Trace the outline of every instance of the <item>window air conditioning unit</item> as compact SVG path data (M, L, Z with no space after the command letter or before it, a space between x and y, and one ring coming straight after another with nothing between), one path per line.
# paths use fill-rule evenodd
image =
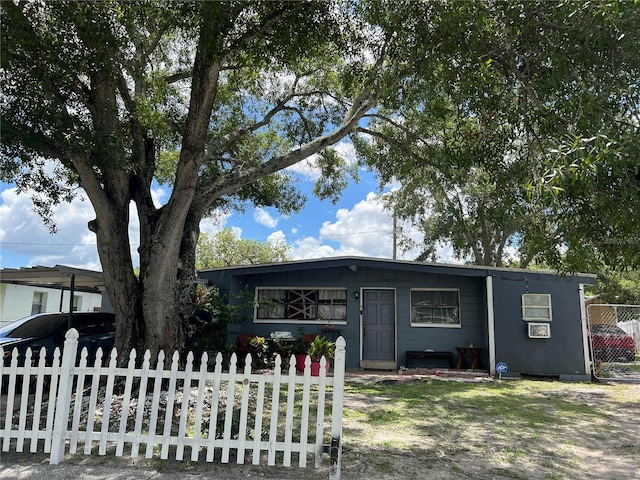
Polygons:
M528 338L550 338L550 323L528 323Z

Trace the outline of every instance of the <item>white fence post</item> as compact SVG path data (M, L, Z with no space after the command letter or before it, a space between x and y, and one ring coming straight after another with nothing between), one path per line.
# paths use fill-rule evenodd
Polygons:
M60 370L58 394L56 401L55 415L50 458L50 464L58 464L64 459L65 443L65 437L64 433L68 425L69 417L69 411L73 380L71 373L72 367L75 365L79 334L76 329L71 329L66 333Z
M345 371L346 349L346 341L341 335L336 341L335 355L334 360L334 379L333 392L330 453L329 480L339 480L341 471L342 426L343 422L344 389Z

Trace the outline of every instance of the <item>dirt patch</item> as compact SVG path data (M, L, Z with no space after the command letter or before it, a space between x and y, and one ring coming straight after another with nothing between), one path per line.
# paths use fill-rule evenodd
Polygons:
M424 378L413 381L425 382L424 409L434 411L433 415L411 414L408 422L388 423L385 428L372 429L367 425L375 418L374 411L383 416L385 409L399 416L403 415L390 405L398 400L389 395L347 395L346 406L357 412L370 412L366 415L345 415L345 453L343 463L344 478L415 479L449 480L462 478L479 479L640 479L640 384L584 384L532 381L507 381L506 385L517 385L516 389L502 389L495 386L470 386L435 395L429 395L429 383L432 379ZM400 403L411 409L421 402L415 398ZM516 397L513 403L505 401L506 396ZM353 435L359 442L351 443ZM537 409L536 414L524 414Z

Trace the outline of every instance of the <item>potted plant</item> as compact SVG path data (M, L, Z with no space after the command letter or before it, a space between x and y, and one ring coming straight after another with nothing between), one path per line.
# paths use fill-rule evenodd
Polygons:
M298 330L296 340L291 344L290 349L291 354L295 355L296 361L296 367L297 371L302 372L304 371L304 365L307 354L308 356L309 343L305 339L304 328L299 326Z
M311 376L319 376L320 366L320 361L323 356L326 358L326 370L328 374L330 364L330 360L333 359L335 351L335 343L321 336L317 335L311 343L308 348L307 354L311 357Z
M256 336L249 339L248 343L249 351L252 355L253 363L254 368L259 369L266 368L267 362L265 358L265 354L268 349L268 345L265 337Z

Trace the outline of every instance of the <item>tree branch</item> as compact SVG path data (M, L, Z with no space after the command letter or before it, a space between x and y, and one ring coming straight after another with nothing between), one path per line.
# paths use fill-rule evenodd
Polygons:
M252 42L258 39L265 38L266 32L280 20L284 14L290 11L298 10L300 6L304 6L304 2L288 2L284 5L288 7L295 6L290 10L283 8L275 11L265 17L261 24L258 25L255 29L244 34L233 44L223 56L221 63L223 64L227 63L226 60L232 57L238 52L242 51Z
M371 108L375 106L377 98L371 93L369 97L359 102L360 107L356 110L352 109L345 115L345 119L339 127L330 133L319 137L298 148L284 155L278 156L259 165L251 167L245 171L237 171L222 175L202 189L202 194L211 197L207 200L209 204L218 198L231 193L240 187L267 176L295 164L308 157L339 141L350 133L354 131L360 118Z
M389 117L376 112L372 114L366 115L366 118L374 118L379 119L391 125L395 128L403 132L408 136L414 137L425 145L429 142L425 139L420 137L416 132L405 126L397 122Z
M289 101L296 96L292 94L289 94L274 107L259 121L245 128L237 130L234 132L223 136L210 143L207 149L204 160L206 161L219 156L227 147L229 145L244 136L253 132L266 125L268 125L275 115L285 109L288 101Z
M175 83L179 81L184 80L191 78L193 72L190 70L183 70L170 75L169 76L165 78L165 80L169 85Z

